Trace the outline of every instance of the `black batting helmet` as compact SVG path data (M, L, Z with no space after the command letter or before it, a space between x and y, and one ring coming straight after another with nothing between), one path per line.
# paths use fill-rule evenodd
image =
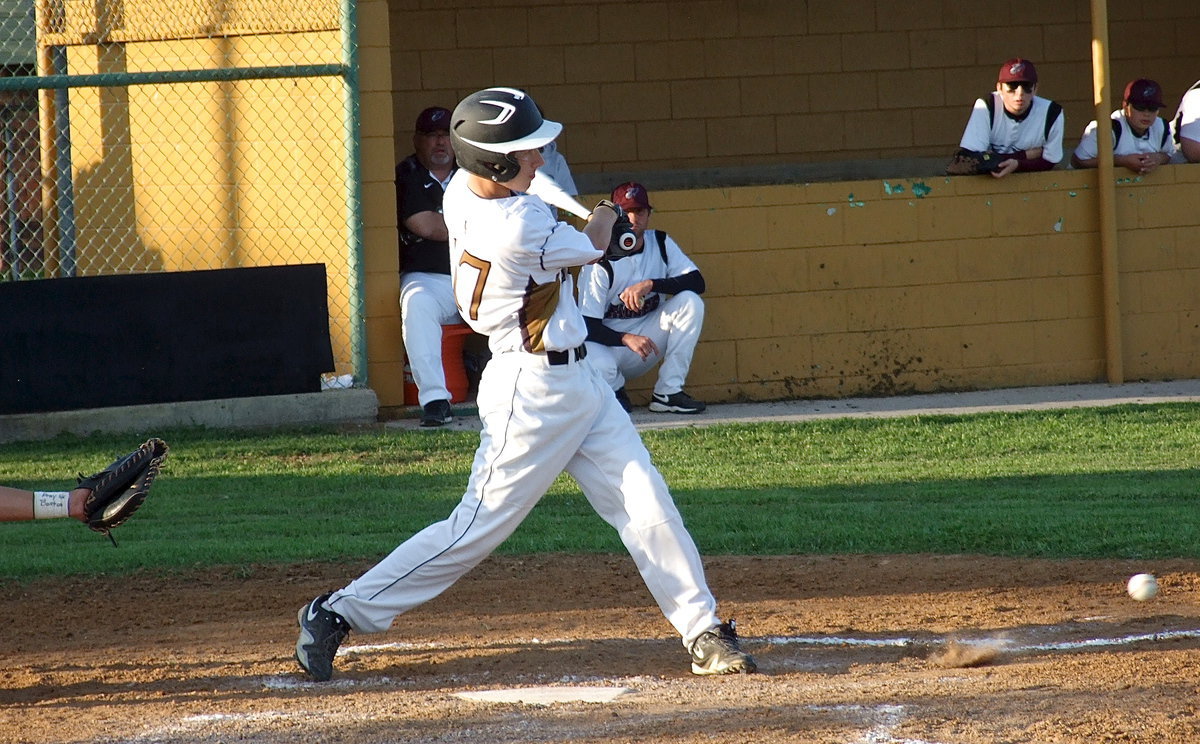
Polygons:
M500 183L508 182L518 174L521 165L510 153L543 147L553 141L561 131L562 125L543 118L536 103L524 92L517 89L498 87L479 91L464 98L456 107L452 115L450 130L452 146L459 166L467 171Z

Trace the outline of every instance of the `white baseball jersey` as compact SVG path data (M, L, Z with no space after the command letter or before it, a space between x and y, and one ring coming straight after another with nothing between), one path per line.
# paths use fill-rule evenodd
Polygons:
M584 316L601 319L605 325L620 333L629 333L649 337L660 351L645 358L624 346L608 346L589 341L589 360L614 390L624 387L627 380L646 374L655 364L662 363L653 389L657 395L670 395L683 389L700 335L704 318L704 302L695 292L682 292L668 299L653 291L647 295L645 305L637 312L627 310L619 295L626 288L641 281L675 277L699 270L673 240L664 233L649 230L644 233L645 246L641 252L612 261L585 267L580 277L580 303Z
M1187 162L1179 150L1181 137L1200 142L1200 81L1198 81L1184 94L1174 117L1171 122L1171 131L1172 139L1177 149L1176 155L1172 162L1182 163Z
M637 319L657 309L662 299L659 293L652 291L645 297L646 303L640 313L630 313L618 296L624 289L641 281L674 277L698 270L697 266L680 248L672 238L664 233L665 243L659 243L657 231L647 230L644 234L645 246L641 252L609 262L607 267L597 264L585 267L580 276L580 306L584 315L605 320L605 325L621 332L631 332L637 325Z
M450 254L455 293L461 314L475 331L486 336L493 355L514 351L538 352L575 349L586 340L586 327L574 300L573 280L567 270L594 260L598 254L588 237L564 222L557 222L555 211L538 196L523 193L502 199L483 199L471 193L465 177L453 179L444 200L448 229L451 235ZM457 221L449 225L451 213Z
M1122 109L1112 112L1110 126L1111 136L1114 136L1113 156L1136 154L1163 153L1174 156L1175 146L1171 139L1166 122L1160 117L1156 117L1154 122L1143 135L1139 136L1132 131ZM1097 130L1097 122L1092 120L1087 127L1074 153L1076 159L1087 160L1098 157Z
M343 617L354 631L375 632L387 629L398 615L436 596L485 558L514 531L564 469L575 479L596 513L617 530L656 602L687 645L718 625L715 601L705 582L701 559L662 479L632 423L605 382L578 351L587 335L566 268L580 265L600 255L585 235L554 218L553 211L537 196L518 194L502 199L481 199L468 188L468 177L461 169L451 182L444 201L456 295L462 315L475 330L488 336L493 355L483 372L477 400L482 428L465 494L446 520L430 525L398 546L382 561L328 599L324 605Z
M959 145L962 148L978 152L1014 153L1036 148L1042 148L1042 158L1051 163L1060 163L1063 157L1062 144L1063 140L1064 118L1061 107L1051 100L1036 95L1025 115L1018 119L1007 112L998 92L993 91L989 96L976 100Z

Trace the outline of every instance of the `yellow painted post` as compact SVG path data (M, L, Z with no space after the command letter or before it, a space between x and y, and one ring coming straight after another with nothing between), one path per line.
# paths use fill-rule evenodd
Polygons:
M1110 113L1109 93L1111 86L1109 71L1107 0L1092 0L1092 56L1095 114L1097 125L1098 163L1097 180L1103 295L1107 381L1112 384L1123 383L1123 358L1119 279L1118 244L1116 217L1116 192L1113 159L1112 138L1107 136Z
M42 261L48 277L57 276L60 269L58 244L57 185L57 152L55 90L46 88L38 90L41 180L41 213L43 254ZM38 39L36 61L36 71L39 76L55 74L50 47L40 42L44 35L50 32L50 11L46 0L37 0L35 7L35 26Z

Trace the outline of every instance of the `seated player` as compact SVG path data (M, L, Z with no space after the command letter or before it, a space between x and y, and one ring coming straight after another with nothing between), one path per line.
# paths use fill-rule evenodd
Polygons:
M588 326L588 350L594 365L608 382L627 411L632 407L625 389L626 380L639 377L661 362L649 411L689 414L705 411L705 404L689 396L683 389L703 324L705 280L698 268L671 237L661 230L648 230L653 212L645 187L634 181L616 186L610 198L627 213L635 240L628 250L612 253L602 262L585 268L581 275L580 304Z

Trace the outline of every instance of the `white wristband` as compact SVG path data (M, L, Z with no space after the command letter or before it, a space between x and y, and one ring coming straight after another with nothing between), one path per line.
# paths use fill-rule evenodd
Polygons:
M69 517L69 492L47 492L35 491L33 498L34 519L44 519Z

